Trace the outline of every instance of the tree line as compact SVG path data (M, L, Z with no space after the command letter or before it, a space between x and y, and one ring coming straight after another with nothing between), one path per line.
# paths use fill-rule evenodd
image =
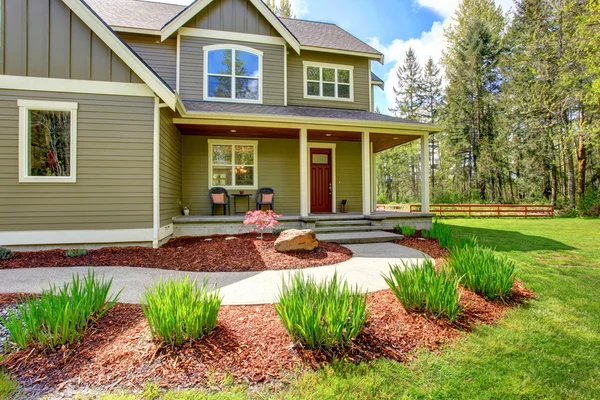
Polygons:
M507 14L491 0L461 0L452 25L445 32L447 44L439 66L431 59L421 66L413 49L409 49L403 63L397 70L396 105L389 110L398 117L441 125L445 131L430 137L431 201L441 203L470 202L543 202L583 213L599 215L600 204L600 5L598 0L517 0L512 14ZM391 149L379 155L377 161L378 195L380 201L414 202L420 199L420 151L417 143Z

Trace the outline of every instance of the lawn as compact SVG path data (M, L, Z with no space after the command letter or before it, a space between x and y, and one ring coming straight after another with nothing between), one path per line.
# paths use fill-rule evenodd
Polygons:
M437 354L422 350L408 366L383 360L370 365L335 364L326 369L291 379L285 389L273 393L266 390L246 390L241 386L216 394L187 392L169 394L167 398L198 399L202 398L237 399L245 397L295 399L399 399L403 398L470 399L557 398L600 399L600 221L579 219L530 220L516 219L456 219L443 221L454 227L456 236L476 235L482 244L492 246L518 263L518 277L539 295L539 299L526 306L510 311L505 319L496 326L482 326ZM115 395L109 399L131 398ZM0 394L3 384L0 378Z

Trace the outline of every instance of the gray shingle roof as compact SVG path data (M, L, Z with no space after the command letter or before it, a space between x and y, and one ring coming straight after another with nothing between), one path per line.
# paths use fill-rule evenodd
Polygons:
M380 78L375 74L376 73L371 72L371 80L372 82L381 83L383 84L385 82Z
M109 26L114 27L160 30L176 16L186 8L184 6L140 0L84 0ZM381 56L379 52L354 36L334 24L292 19L280 18L283 24L302 45L322 48L366 53Z
M141 0L84 0L109 26L114 27L136 28L141 29L159 30L186 7L172 4L145 1Z
M193 112L248 114L277 116L300 117L325 118L363 121L386 122L394 122L406 124L427 125L422 123L381 114L358 110L352 110L316 107L288 106L275 106L250 104L205 102L204 101L194 102L188 101L184 103L188 111Z

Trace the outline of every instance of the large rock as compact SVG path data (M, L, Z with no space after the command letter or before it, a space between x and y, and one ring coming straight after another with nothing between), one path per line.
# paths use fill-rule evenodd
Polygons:
M319 244L316 238L315 232L311 230L302 230L290 229L282 232L279 236L274 245L276 251L281 252L309 252L315 250Z

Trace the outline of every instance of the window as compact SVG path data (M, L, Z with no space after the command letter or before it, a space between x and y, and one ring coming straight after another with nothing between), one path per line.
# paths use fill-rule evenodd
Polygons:
M209 182L210 187L218 186L227 188L254 189L258 188L257 181L257 148L258 142L254 141L248 141L208 140L210 160L209 173L210 173Z
M262 52L248 47L234 45L222 46L204 46L205 67L204 96L205 100L262 103Z
M59 182L72 183L76 182L77 113L78 107L77 103L29 100L19 100L19 182Z
M343 101L353 101L353 67L336 65L313 63L304 62L304 69L305 93L305 98L314 98Z

